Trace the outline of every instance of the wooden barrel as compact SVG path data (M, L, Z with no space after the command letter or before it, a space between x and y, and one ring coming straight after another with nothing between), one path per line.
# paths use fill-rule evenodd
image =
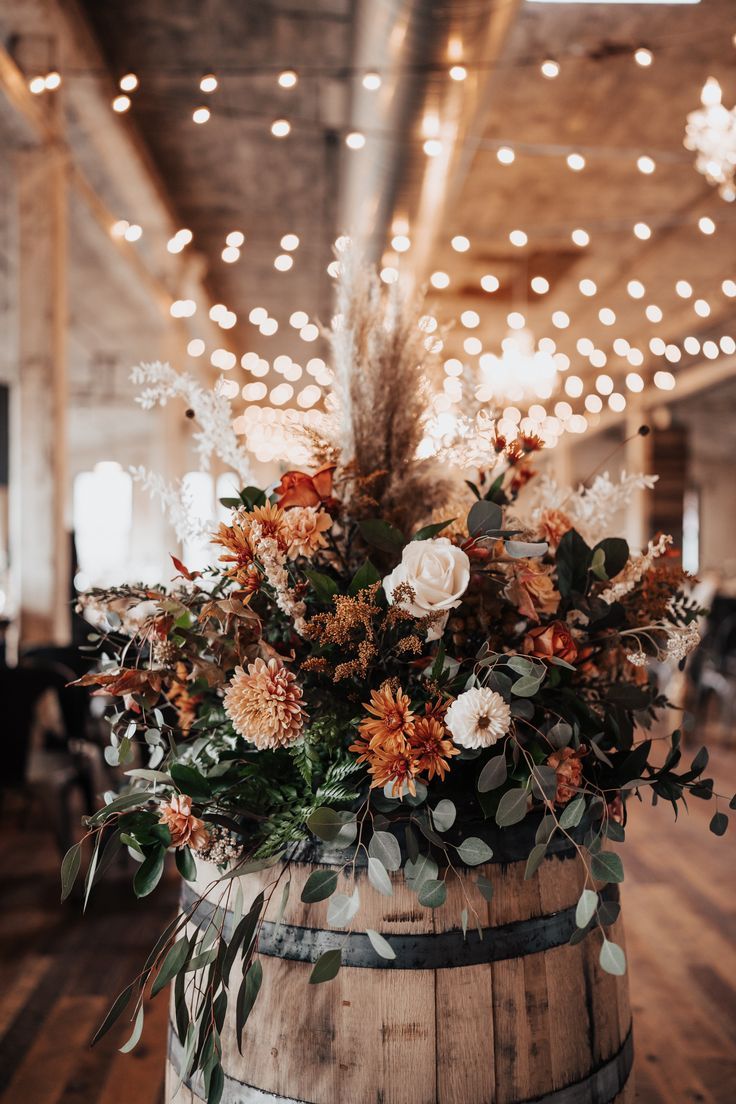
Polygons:
M528 1100L543 1104L624 1104L633 1100L631 1021L626 978L605 974L597 963L601 940L596 932L574 946L568 942L575 929L575 908L582 886L581 864L564 839L545 859L534 878L523 880L533 826L522 825L489 838L495 852L492 863L463 872L468 895L478 914L483 939L471 923L464 939L459 919L466 900L459 880L450 876L446 903L434 911L421 907L400 873L392 875L393 897L380 896L368 883L365 867L357 867L355 883L342 876L338 891L360 890L361 908L348 934L327 926L327 902L308 906L300 902L301 887L315 867L342 867L345 857L326 846L303 845L290 865L291 893L283 922L274 924L282 891L275 891L259 941L264 983L244 1032L242 1057L235 1041L234 1009L230 1006L223 1030L224 1104L517 1104ZM205 1098L199 1074L177 1088L182 1049L173 1026L170 1031L166 1097L168 1104L195 1104ZM317 985L307 984L313 963L325 950L342 946L344 962L335 980ZM201 863L198 884L184 887L182 905L189 908L219 872ZM241 878L246 904L279 873L274 869ZM223 891L222 883L199 904L192 918L199 927L207 922ZM364 929L382 932L397 953L394 961L377 956ZM473 884L480 873L495 885L491 903L485 901ZM624 945L620 916L608 936ZM240 979L231 979L232 1006Z

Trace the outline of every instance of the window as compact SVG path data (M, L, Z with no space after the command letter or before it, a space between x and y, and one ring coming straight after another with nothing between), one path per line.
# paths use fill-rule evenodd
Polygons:
M132 524L132 478L116 461L99 461L92 470L79 473L74 480L73 495L73 524L79 570L74 582L78 589L117 584L127 578Z

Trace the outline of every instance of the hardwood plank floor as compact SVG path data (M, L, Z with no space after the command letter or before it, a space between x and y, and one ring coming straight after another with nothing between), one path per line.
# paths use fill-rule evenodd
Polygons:
M31 824L23 834L13 828L12 810L7 809L0 825L0 977L0 1104L162 1104L167 1007L163 996L148 1006L143 1041L130 1056L117 1053L131 1027L123 1020L91 1051L86 1042L111 999L137 971L151 946L176 906L176 876L169 877L144 907L134 901L128 876L109 877L97 890L83 919L78 899L59 905L58 859L50 835ZM736 1097L736 887L734 876L736 822L722 840L707 832L714 804L692 800L690 813L673 826L667 807L633 806L624 857L627 874L623 892L635 1032L637 1103L642 1104L731 1104ZM716 788L730 796L736 789L736 753L718 749L707 772L716 778Z

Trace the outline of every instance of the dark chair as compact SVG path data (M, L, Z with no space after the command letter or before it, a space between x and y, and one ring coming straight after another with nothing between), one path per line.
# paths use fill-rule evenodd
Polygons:
M83 754L84 725L79 729L69 728L68 723L76 724L79 719L77 704L65 708L64 701L71 672L65 668L35 660L13 668L0 668L0 699L3 703L3 770L0 779L0 793L4 802L10 792L21 795L27 810L39 799L50 814L49 822L62 853L72 844L71 799L75 792L81 796L85 811L93 812L93 786L89 758ZM39 726L39 707L44 695L50 693L56 701L62 724L60 733Z

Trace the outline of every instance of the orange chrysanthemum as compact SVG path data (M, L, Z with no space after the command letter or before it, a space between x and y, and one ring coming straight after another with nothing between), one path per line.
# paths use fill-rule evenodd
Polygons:
M409 793L416 795L415 779L419 769L417 760L410 749L388 753L374 752L369 767L372 777L371 788L385 787L390 784L392 788L392 793L394 797L401 795L405 785Z
M425 716L417 720L409 740L412 752L416 757L419 771L426 771L429 781L436 775L443 781L449 768L449 758L460 754L460 749L454 745L442 723L433 717Z
M210 541L220 545L226 550L218 559L225 565L225 573L247 591L252 591L258 588L260 581L260 574L254 562L253 550L249 538L250 524L244 520L250 515L241 514L231 525L220 524Z
M414 718L409 697L400 689L394 693L389 684L384 684L378 691L372 691L370 703L365 703L365 709L373 716L362 719L359 727L360 735L375 749L380 749L387 752L389 749L402 750L405 740L413 730Z

